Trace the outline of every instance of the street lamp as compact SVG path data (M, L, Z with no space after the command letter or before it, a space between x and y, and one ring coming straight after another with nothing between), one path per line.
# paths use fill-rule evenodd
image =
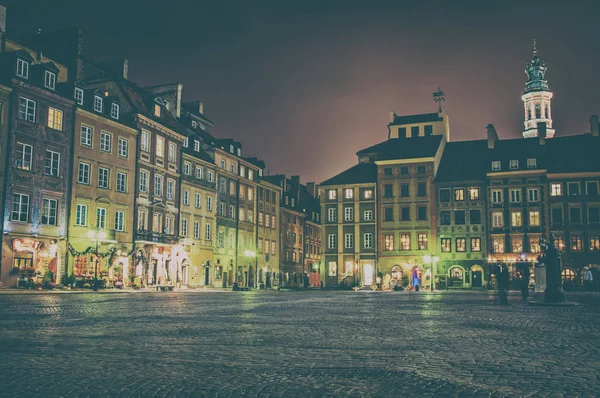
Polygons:
M424 263L427 264L431 264L431 269L430 267L431 272L431 276L430 289L432 292L434 290L435 272L435 264L439 261L439 257L435 256L425 255L423 258Z
M98 260L99 241L106 239L106 232L97 227L88 231L88 238L95 240L95 257L94 278L94 285L93 290L97 292L97 276Z
M254 251L249 250L245 250L244 253L244 255L251 258L255 258L256 260L255 272L256 276L255 281L255 288L258 288L258 257Z

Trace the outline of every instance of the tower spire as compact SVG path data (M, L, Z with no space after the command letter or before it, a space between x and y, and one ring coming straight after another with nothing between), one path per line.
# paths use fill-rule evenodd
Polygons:
M537 42L535 38L533 40L533 57L536 57L537 55Z
M434 101L438 104L438 112L442 112L442 103L445 102L445 93L441 90L439 86L438 85L438 90L435 92L433 94Z
M522 98L524 105L525 116L523 137L527 138L532 137L536 137L538 133L537 126L538 122L543 122L547 125L546 135L547 139L553 137L555 131L552 127L551 106L551 101L553 94L550 90L546 78L546 74L547 68L544 62L539 60L537 48L537 40L533 39L533 55L531 63L527 64L525 72L527 77L525 89Z

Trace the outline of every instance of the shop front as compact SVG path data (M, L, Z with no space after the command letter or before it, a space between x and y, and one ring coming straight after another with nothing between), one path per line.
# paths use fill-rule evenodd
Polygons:
M13 237L6 235L3 241L2 254L2 272L0 279L4 285L32 288L38 288L43 285L43 288L49 288L60 282L63 273L63 260L65 255L64 242L56 239L24 237Z
M134 254L134 283L139 286L187 286L190 280L190 262L188 254L178 245L168 245L150 245L138 246Z

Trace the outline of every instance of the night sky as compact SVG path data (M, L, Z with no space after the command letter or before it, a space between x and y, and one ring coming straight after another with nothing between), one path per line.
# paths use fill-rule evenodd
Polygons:
M265 160L270 173L300 174L302 181L322 181L356 163L355 151L386 139L390 108L399 115L434 112L436 108L430 94L440 86L447 94L446 108L451 119L451 141L484 138L486 125L493 122L501 138L519 137L523 128L523 105L520 98L525 84L524 65L531 60L533 38L537 39L540 58L548 64L547 78L554 95L552 113L557 136L589 132L589 116L600 111L598 73L600 69L600 2L506 1L491 6L487 1L468 2L288 1L203 1L111 0L98 1L80 0L0 0L8 9L8 36L14 38L35 33L40 28L46 31L79 25L85 29L86 55L93 60L104 61L122 57L130 59L129 77L141 85L180 82L184 86L184 101L204 101L206 115L216 123L214 133L219 138L234 138L243 142L245 155L255 155Z

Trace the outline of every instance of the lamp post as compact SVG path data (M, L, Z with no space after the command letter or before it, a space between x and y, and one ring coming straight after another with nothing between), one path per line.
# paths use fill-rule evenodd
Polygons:
M435 256L425 255L423 258L424 263L427 264L431 264L430 270L431 274L430 290L432 291L434 290L435 272L435 266L438 261L439 261L439 257Z
M106 237L106 232L97 227L89 230L88 235L89 238L95 240L95 256L94 279L94 286L92 290L97 291L97 274L98 264L99 258L98 260L99 242L100 240L104 240Z
M256 262L255 269L255 276L256 274L255 281L255 288L258 288L258 257L254 251L249 250L245 250L244 253L244 255L250 258L255 258Z

